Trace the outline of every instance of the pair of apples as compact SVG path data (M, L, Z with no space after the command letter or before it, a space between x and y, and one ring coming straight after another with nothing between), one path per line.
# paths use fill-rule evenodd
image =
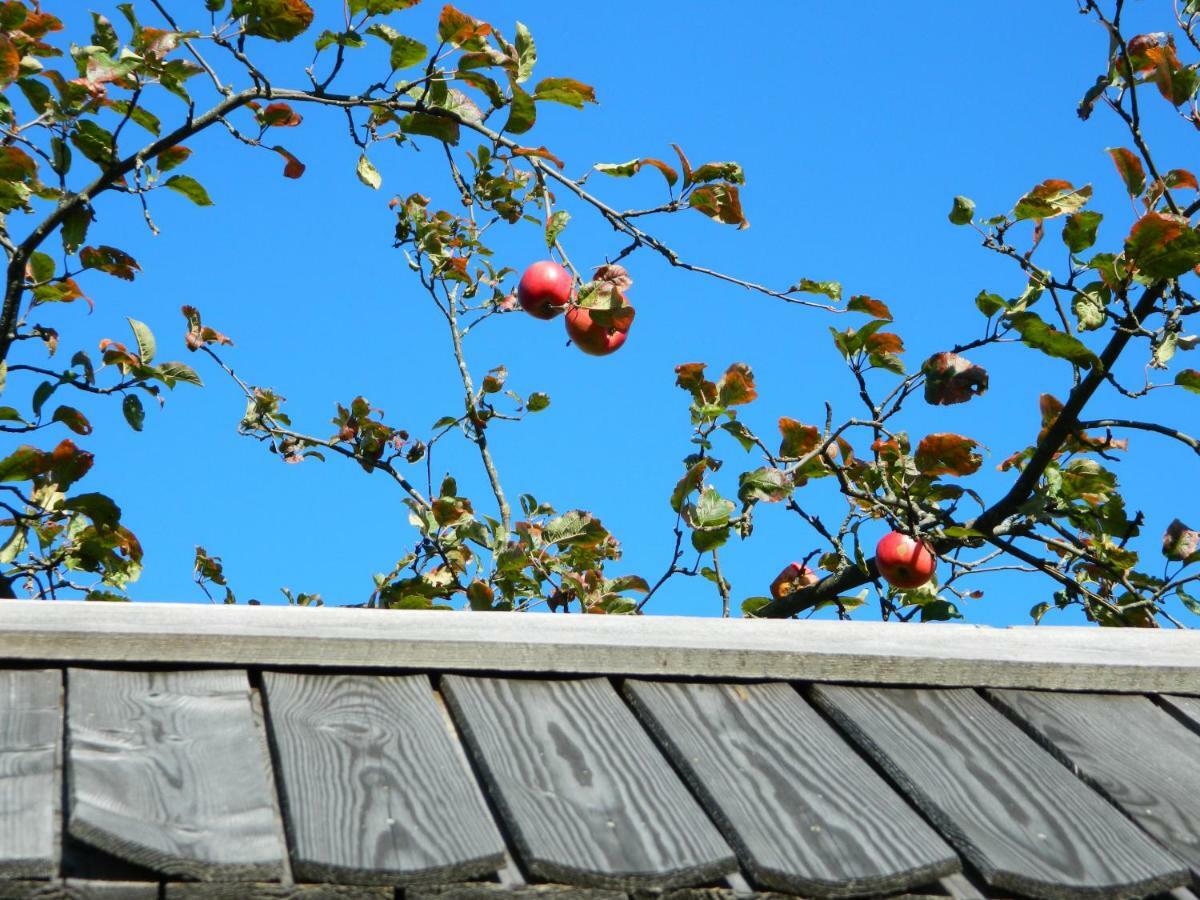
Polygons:
M616 351L625 343L628 333L628 325L623 329L606 326L594 321L589 310L583 307L569 305L573 295L574 280L563 267L552 261L539 261L528 267L523 274L517 287L517 299L523 309L535 318L549 320L566 311L565 322L568 335L573 343L583 352L595 356L606 356Z
M930 580L936 568L936 558L928 545L900 532L892 531L882 538L875 549L875 561L879 574L893 586L902 589L914 589L922 586ZM801 589L816 584L820 579L816 572L797 562L792 562L771 582L770 591L772 598L778 599Z

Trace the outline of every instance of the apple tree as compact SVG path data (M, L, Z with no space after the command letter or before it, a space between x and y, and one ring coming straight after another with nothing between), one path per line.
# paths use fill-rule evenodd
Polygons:
M587 110L597 91L566 74L540 72L534 35L522 23L496 25L447 4L432 34L407 34L405 13L419 0L145 0L117 4L118 18L92 13L89 30L71 35L49 2L0 1L1 242L8 260L0 325L0 432L26 437L0 457L0 575L7 594L122 599L144 564L142 548L114 499L88 489L87 402L118 402L132 432L177 388L201 387L201 373L230 379L245 400L239 431L287 464L345 461L389 483L403 498L413 532L365 602L377 607L640 613L670 578L710 581L722 612L780 618L831 607L843 618L869 603L885 618L948 620L996 569L1027 571L1048 597L1030 615L1075 606L1099 624L1150 626L1176 619L1165 606L1177 599L1196 613L1200 534L1178 520L1166 527L1161 572L1128 547L1147 521L1121 494L1114 465L1135 430L1183 443L1200 455L1200 441L1172 425L1104 414L1105 397L1139 398L1158 390L1200 393L1200 373L1175 361L1198 342L1187 330L1200 305L1191 286L1200 268L1196 175L1151 155L1139 104L1164 103L1198 127L1198 2L1180 2L1166 32L1126 34L1120 1L1081 0L1080 7L1109 37L1077 114L1112 114L1126 126L1129 146L1111 148L1113 184L1136 204L1137 222L1106 248L1098 243L1102 215L1088 208L1094 187L1048 177L994 216L954 197L948 220L1014 266L1023 287L1014 297L985 290L973 299L980 325L923 362L906 361L900 327L886 301L806 277L781 290L682 257L658 234L664 217L698 215L742 229L744 169L733 161L693 162L681 146L622 162L597 162L584 178L567 175L549 135L532 137L546 103ZM431 424L389 421L368 399L371 385L336 406L329 425L293 422L279 394L243 374L255 367L199 308L183 306L181 354L200 366L160 357L158 338L140 321L94 348L75 347L54 323L61 304L87 304L105 278L135 282L141 267L95 215L102 204L134 203L153 232L156 191L171 191L204 208L212 201L187 164L202 131L225 133L228 153L274 153L284 178L303 179L306 166L286 145L312 107L333 108L345 117L346 160L367 190L382 188L384 148L437 155L457 202L446 210L418 191L384 200L394 213L393 243L410 292L436 309L459 377L452 413ZM827 330L862 403L849 417L827 404L823 420L782 417L768 428L753 427L754 374L742 361L712 372L705 363L680 360L673 370L693 426L678 481L661 492L675 517L668 565L651 579L619 570L620 544L595 515L508 491L490 448L493 440L520 441L517 423L549 406L547 393L512 391L506 367L472 368L469 339L499 316L527 316L531 327L564 327L577 349L620 362L619 348L638 331L627 292L644 256L793 306L817 335ZM1013 437L1008 490L988 498L970 485L984 461L979 442L958 432L910 435L903 426L909 404L971 404L988 389L987 356L1027 352L1058 360L1063 381L1041 397L1041 431ZM769 582L735 589L721 569L721 552L755 535L755 511L763 503L785 505L811 538L811 551ZM465 443L486 475L490 497L465 497L452 474L434 478L434 455L451 440ZM545 261L502 259L491 238L506 228L535 229L545 241ZM211 599L236 602L219 557L197 547L193 577ZM596 216L613 230L609 247L574 245L571 213ZM604 199L606 179L637 179L646 202L623 211ZM314 61L298 72L279 67L271 44L310 44ZM1119 378L1117 363L1135 358L1147 365L1143 384ZM893 531L876 552L859 531L882 521ZM837 520L823 511L829 492L841 499ZM290 603L320 603L319 596L287 593Z

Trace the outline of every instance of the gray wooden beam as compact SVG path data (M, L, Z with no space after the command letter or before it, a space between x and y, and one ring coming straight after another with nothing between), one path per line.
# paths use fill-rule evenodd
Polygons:
M788 683L740 684L651 682L628 680L623 691L730 842L753 881L761 887L808 896L847 897L887 893L918 887L960 870L958 856Z
M477 678L449 675L441 678L441 689L526 871L533 877L581 886L633 890L708 883L736 870L734 855L607 679L551 681Z
M392 887L359 885L310 884L285 885L266 883L192 883L170 882L165 885L164 895L166 900L394 900L396 893Z
M162 873L204 880L277 880L283 877L285 848L277 819L266 744L255 722L247 674L237 671L135 672L69 669L67 688L69 830L72 836L115 856Z
M1186 885L1191 879L1183 863L1167 852L1075 776L975 691L931 688L907 689L816 685L812 692L818 703L877 763L958 849L989 886L1047 899L1143 896Z
M61 852L60 831L62 727L63 719L62 675L59 670L26 670L22 671L0 671L0 878L52 878L58 875Z
M491 873L503 863L506 848L474 778L448 732L427 676L329 675L266 672L263 679L297 881L390 884L472 878Z
M497 616L475 613L146 603L116 604L0 601L0 660L198 664L243 666L599 674L859 682L1098 690L1118 692L1200 692L1200 630L940 626L929 628L895 623L735 620L670 617L621 617L533 614Z
M0 900L159 900L159 884L155 882L132 882L93 880L68 879L51 881L0 881Z

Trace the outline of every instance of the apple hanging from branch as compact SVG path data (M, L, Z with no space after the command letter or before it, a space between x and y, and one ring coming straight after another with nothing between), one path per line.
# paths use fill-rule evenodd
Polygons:
M905 589L914 589L922 586L930 580L936 568L936 559L928 544L893 530L883 537L876 547L875 562L880 575L894 587Z
M562 313L571 299L574 285L572 276L560 265L548 259L531 264L523 274L517 287L517 299L522 308L528 313L538 319L549 320Z

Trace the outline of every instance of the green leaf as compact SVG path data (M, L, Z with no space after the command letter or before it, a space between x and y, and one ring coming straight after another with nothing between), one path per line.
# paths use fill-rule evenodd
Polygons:
M402 70L416 65L424 60L428 53L428 48L424 43L403 35L398 35L392 40L390 52L390 64L394 70Z
M712 162L701 165L690 172L690 183L705 183L715 181L725 181L739 185L745 185L745 174L742 166L735 162Z
M534 91L534 99L541 101L552 101L571 106L577 109L582 109L585 103L596 103L595 91L592 87L575 80L567 78L546 78L537 84Z
M990 317L998 312L1008 309L1008 303L998 295L991 292L981 291L975 299L975 304L980 311L986 316Z
M512 94L509 117L504 130L512 134L523 134L532 128L536 120L536 108L534 100L528 93L514 83L511 87Z
M529 29L522 23L518 21L516 27L515 47L518 59L517 72L514 80L518 83L523 83L531 76L533 68L537 60L537 54L536 47Z
M716 549L722 546L727 542L730 535L730 529L727 525L720 527L703 527L694 529L691 534L691 542L694 549L701 553Z
M181 145L176 145L162 151L156 158L157 167L159 172L166 172L179 166L189 158L192 152L189 148Z
M1067 213L1076 212L1086 204L1092 195L1092 189L1089 184L1077 189L1070 182L1056 179L1050 179L1036 186L1019 200L1014 209L1015 219L1048 219Z
M772 503L782 501L792 494L793 486L789 477L781 470L768 467L763 467L752 471L743 473L739 477L738 497L745 504L761 501Z
M713 527L726 525L734 508L732 501L722 497L715 487L709 485L701 493L697 501L690 511L690 521L697 527Z
M413 134L430 136L449 144L457 144L460 132L459 124L452 119L421 112L415 112L407 115L400 121L400 128L406 134Z
M674 186L679 176L675 169L661 160L650 158L637 158L624 163L597 163L592 167L601 173L617 177L631 177L647 165L658 169L670 186Z
M788 290L788 293L799 292L824 295L835 301L839 301L842 294L842 285L836 281L817 281L807 278L802 278Z
M128 321L133 332L138 349L138 354L141 358L143 363L148 364L152 362L156 352L156 341L149 327L139 320L127 317Z
M546 243L548 248L552 250L570 219L570 214L564 210L557 210L551 216L546 225L545 232Z
M121 513L119 506L110 498L103 494L94 492L77 495L63 502L62 509L82 513L92 520L97 527L113 527L119 524Z
M1107 308L1111 295L1110 290L1101 282L1094 282L1079 291L1072 299L1072 309L1078 321L1078 327L1080 331L1090 331L1098 329L1103 326L1107 318Z
M1185 369L1176 374L1174 380L1174 384L1182 387L1191 392L1200 394L1200 371L1193 369Z
M382 181L381 176L375 167L370 161L366 154L362 154L358 162L356 169L357 176L361 182L372 189L377 190L381 187Z
M761 609L769 604L772 598L768 597L750 597L743 601L741 605L741 610L743 617L750 618L756 617Z
M22 446L5 458L0 460L0 482L14 482L27 481L46 470L45 453L31 446Z
M142 402L138 396L134 394L126 394L123 399L122 404L122 411L125 419L131 428L137 432L141 432L143 429L145 414Z
M1051 357L1067 360L1084 368L1090 368L1099 363L1095 354L1076 338L1053 328L1034 312L1022 312L1011 315L1008 321L1019 334L1025 344Z
M183 382L203 387L203 382L195 371L189 366L180 362L166 362L156 367L155 373L169 388L173 388L177 382Z
M1093 246L1096 241L1098 227L1103 217L1101 213L1093 211L1080 211L1069 216L1066 220L1062 234L1062 239L1072 254L1077 254Z
M196 179L186 175L175 175L165 181L163 186L179 193L191 200L198 206L211 206L213 203L204 187Z
M1175 592L1187 610L1194 615L1200 616L1200 601L1188 594L1181 586L1177 586Z
M42 251L36 251L31 255L29 265L32 277L35 282L49 282L55 276L56 265L52 257Z
M952 208L948 216L950 223L957 225L963 225L970 224L973 218L975 209L975 202L968 198L963 196L956 196L953 200Z
M112 163L114 154L112 133L103 128L90 119L79 119L76 124L76 129L70 135L71 142L89 160L104 168Z
M549 406L551 401L549 395L541 392L537 392L530 394L526 402L526 407L529 412L538 412L544 410Z

